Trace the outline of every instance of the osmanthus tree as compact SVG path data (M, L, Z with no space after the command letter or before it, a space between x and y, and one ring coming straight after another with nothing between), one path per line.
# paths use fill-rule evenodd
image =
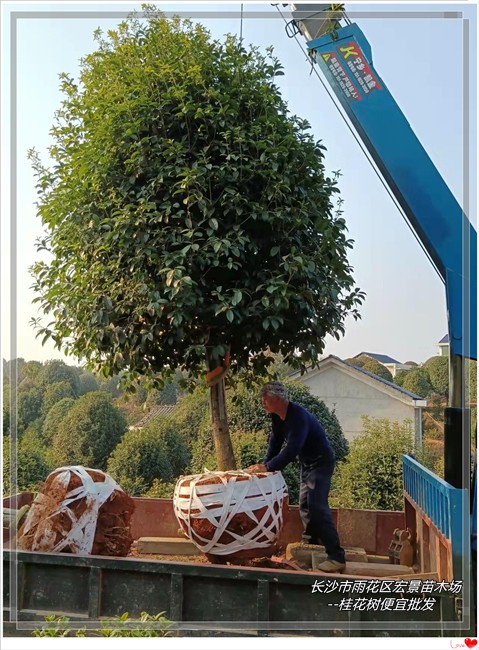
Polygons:
M63 99L52 129L51 165L47 168L33 149L30 153L39 192L38 212L47 232L37 245L50 253L50 260L33 264L34 285L41 308L52 316L50 324L36 323L40 333L107 376L120 372L125 387L144 374L157 383L178 368L195 378L209 371L214 441L221 470L235 467L226 418L223 373L229 356L233 371L248 367L256 374L266 372L271 353L282 353L286 363L315 365L328 333L339 339L348 313L356 319L364 294L355 286L346 252L352 247L341 213L335 210L336 180L325 173L323 145L312 137L308 122L290 114L274 80L283 70L270 49L264 55L255 47L246 48L233 36L215 42L204 27L179 18L167 19L153 7L144 7L143 15L133 15L107 34L96 31L97 49L81 61L78 81L61 74Z

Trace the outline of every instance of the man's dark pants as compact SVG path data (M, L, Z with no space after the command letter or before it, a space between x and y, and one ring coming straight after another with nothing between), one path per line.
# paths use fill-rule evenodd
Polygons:
M335 465L334 461L330 463L324 463L313 468L307 468L301 465L299 506L301 518L304 526L303 541L313 544L323 544L329 559L345 562L344 550L340 544L339 538L328 503L328 498L332 476Z

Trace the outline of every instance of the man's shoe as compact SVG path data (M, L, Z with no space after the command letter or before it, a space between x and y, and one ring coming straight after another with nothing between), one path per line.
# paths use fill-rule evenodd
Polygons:
M330 573L342 573L345 569L346 565L345 563L330 559L328 559L317 566L317 569L323 572Z

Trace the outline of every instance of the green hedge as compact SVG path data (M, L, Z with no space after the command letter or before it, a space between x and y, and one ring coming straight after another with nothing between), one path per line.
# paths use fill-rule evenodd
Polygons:
M402 455L413 451L414 447L411 421L406 420L401 424L387 420L363 417L363 433L353 440L347 460L339 465L333 483L330 502L331 507L358 508L378 510L403 510Z
M174 423L168 421L158 417L148 426L140 430L130 430L126 433L109 458L107 467L108 471L126 492L134 496L141 496L150 490L156 479L166 483L170 483L181 474L185 473L191 460L191 456L188 446Z

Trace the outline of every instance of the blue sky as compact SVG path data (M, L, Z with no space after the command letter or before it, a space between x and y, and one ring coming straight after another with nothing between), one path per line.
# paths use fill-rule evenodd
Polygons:
M347 320L345 337L339 341L327 339L325 354L333 353L344 358L365 351L387 354L403 362L411 359L420 363L436 353L436 343L447 331L444 287L315 75L310 75L310 66L296 42L287 37L276 9L268 4L244 5L245 12L269 12L270 18L244 16L243 39L262 48L272 44L286 74L279 81L291 112L308 119L314 135L326 145L326 165L329 171L341 170L340 186L345 220L355 245L350 255L356 282L367 294L360 321ZM352 20L358 23L372 46L374 65L460 204L464 206L463 111L463 20L434 17L432 12L461 10L470 21L471 52L475 52L476 6L461 4L349 4L345 7ZM61 98L58 88L58 73L65 71L77 76L79 58L95 48L92 33L98 26L105 30L116 25L120 19L92 18L23 18L18 21L17 74L18 99L16 112L18 130L17 165L18 182L17 201L17 356L42 360L62 357L52 346L42 347L28 321L36 315L28 267L38 256L33 243L41 231L41 225L35 214L34 178L25 154L33 146L44 155L50 142L49 131ZM140 4L94 3L34 3L2 3L3 24L2 89L4 120L2 124L2 170L9 169L8 79L9 65L9 11L126 11ZM227 32L239 33L239 19L231 17L213 18L215 10L239 12L240 3L156 4L166 11L211 11L211 17L199 19L220 39ZM10 358L8 331L8 243L9 235L8 174L2 173L2 258L4 335L2 357ZM471 206L475 209L476 160L470 160ZM471 123L475 129L476 86L470 86ZM468 56L473 85L476 78L475 60ZM476 132L471 130L471 143L476 142ZM475 212L469 215L475 224Z

